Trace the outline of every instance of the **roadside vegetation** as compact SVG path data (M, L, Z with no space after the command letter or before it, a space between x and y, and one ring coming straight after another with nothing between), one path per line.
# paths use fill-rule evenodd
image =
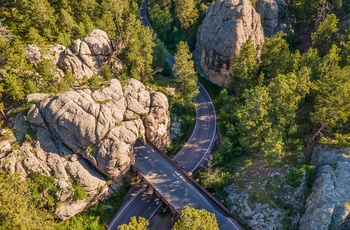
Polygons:
M195 124L195 114L193 98L197 94L196 77L193 66L192 56L186 43L179 46L177 60L191 65L186 68L179 66L174 70L179 78L172 77L172 70L165 61L164 43L156 41L150 29L141 25L139 18L139 9L138 2L131 0L111 0L97 1L93 0L73 1L40 0L32 1L22 0L20 1L3 1L0 8L0 128L7 126L10 117L21 111L26 112L31 104L25 103L25 98L32 93L49 93L53 95L75 88L88 88L96 90L107 84L113 78L118 78L122 83L132 77L140 81L149 87L164 92L168 97L172 119L178 119L181 124L181 132L169 149L169 154L174 154L188 138ZM26 215L30 208L37 217L28 216L33 221L20 225L15 221L8 229L35 228L30 226L47 226L47 228L70 229L104 229L117 210L130 187L127 183L110 198L94 205L84 212L63 222L55 221L52 215L55 209L60 205L55 194L57 190L53 177L46 177L39 173L32 173L22 186L25 191L15 189L16 182L10 193L6 193L9 199L15 199L23 193L30 198L28 205L24 203L22 213ZM59 74L56 67L50 59L43 58L37 65L29 63L26 47L30 44L40 47L43 55L48 54L49 46L55 44L70 46L74 40L83 38L94 29L105 30L110 38L122 41L125 47L119 57L123 63L123 72L117 76L113 72L112 67L105 63L100 72L90 78L84 77L80 84L75 84L76 80L70 71L65 72L61 79L57 78ZM71 181L76 200L86 200L88 195L81 184ZM190 32L191 22L186 22L186 29L189 37L194 32ZM35 133L25 135L27 141L35 140ZM22 143L16 143L10 148L14 150L19 149ZM15 177L10 174L1 174L2 178ZM4 214L0 221L8 215L4 209ZM38 217L45 217L37 223ZM23 180L16 176L15 180Z
M221 143L206 167L195 175L203 186L228 206L232 206L231 199L227 199L229 189L232 184L237 186L238 191L244 191L248 184L253 186L247 190L249 195L248 204L252 207L259 203L266 203L272 207L284 209L283 228L287 229L297 226L292 218L303 213L303 206L295 210L292 204L283 198L283 194L300 191L300 203L304 203L314 181L314 168L309 165L313 146L317 143L339 148L348 148L350 144L349 132L350 100L350 45L350 29L340 32L338 28L339 18L349 11L346 7L350 2L346 0L340 1L312 0L308 1L294 1L288 5L287 11L296 23L296 29L287 36L280 32L266 39L260 59L250 39L246 42L238 55L234 56L231 78L231 85L226 89L222 89L199 77L199 81L206 87L214 102L218 119ZM177 41L187 39L192 50L194 46L190 30L185 30L176 14L176 2L153 0L148 3L150 20L159 37L165 42L165 46L173 51ZM212 2L202 2L196 5L197 12L192 12L193 18L198 17L192 24L193 29L201 20L201 10L209 6ZM269 178L274 172L281 174L283 178ZM283 190L284 183L289 186L289 191ZM259 174L261 167L267 167L266 171ZM190 13L193 8L189 6L185 13ZM162 9L162 14L151 14ZM301 35L307 39L301 40Z

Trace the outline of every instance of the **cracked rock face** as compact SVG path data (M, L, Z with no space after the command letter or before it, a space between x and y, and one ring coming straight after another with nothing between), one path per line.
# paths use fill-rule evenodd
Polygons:
M349 151L335 150L329 150L325 148L318 148L314 150L312 162L316 169L316 179L313 185L312 192L307 199L306 210L300 221L300 230L313 229L321 230L326 229L350 229L350 204L350 155Z
M110 81L108 86L100 90L93 92L89 89L70 91L49 99L41 101L31 108L28 114L29 122L34 125L48 128L52 134L72 151L80 154L94 165L103 173L112 178L117 178L125 174L133 160L131 152L132 147L136 140L139 139L144 142L146 138L162 149L166 148L170 144L168 131L169 123L169 115L167 98L161 93L152 93L152 98L143 83L131 78L123 90L119 81L115 79Z
M71 47L66 47L62 45L56 44L50 47L50 54L42 56L40 48L29 44L26 49L29 57L29 61L36 66L40 62L42 57L52 59L54 63L58 66L58 72L62 77L65 71L70 71L77 80L77 82L82 82L84 75L88 78L92 77L94 74L98 74L102 67L103 63L108 63L111 67L112 71L115 75L119 75L123 68L121 60L117 56L123 48L123 45L119 42L110 39L105 31L95 29L82 40L78 39L72 43Z
M218 0L207 11L206 16L198 30L196 48L194 54L197 70L214 83L221 86L228 86L230 82L229 75L232 64L233 56L239 52L243 44L250 38L257 49L257 50L261 50L264 40L264 34L260 20L260 16L255 10L251 4L250 0Z
M53 97L37 101L30 109L27 115L30 127L36 131L35 139L26 142L18 149L14 150L10 147L23 140L29 131L28 125L24 119L25 114L18 114L12 121L13 129L17 136L8 130L0 130L0 171L16 172L25 177L34 172L39 172L45 176L55 176L55 184L58 189L56 196L61 205L54 212L57 218L66 219L78 213L114 192L120 187L121 179L128 171L134 160L132 148L136 140L144 141L151 141L159 148L164 150L170 145L169 130L170 117L168 110L168 102L166 96L158 92L151 92L139 81L131 78L123 88L118 80L112 79L108 86L96 91L85 89L66 92ZM88 199L80 200L75 198L74 183L79 183L88 195ZM107 184L104 174L113 179L114 183L110 188Z

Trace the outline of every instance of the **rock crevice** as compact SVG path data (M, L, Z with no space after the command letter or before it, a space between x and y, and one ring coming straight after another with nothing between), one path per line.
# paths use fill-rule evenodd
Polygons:
M54 213L57 218L66 219L84 210L97 201L104 198L115 191L121 185L121 179L128 171L134 160L132 149L135 142L139 138L142 142L151 141L159 148L164 150L170 143L169 126L170 120L167 97L163 94L158 92L151 92L140 82L134 79L130 79L123 88L118 80L112 79L107 86L99 90L82 89L66 92L53 97L40 100L32 100L37 101L30 109L27 115L31 128L36 131L35 140L24 143L18 150L11 150L11 144L15 143L16 137L12 136L6 140L0 139L0 164L0 169L9 172L17 172L24 177L35 171L47 176L54 176L58 190L56 194L58 200L61 204ZM29 128L24 119L24 114L19 114L12 120L18 136L17 141L22 141ZM79 183L88 194L88 198L83 200L75 199L74 183ZM107 186L105 175L114 180L113 190Z
M349 229L350 209L350 152L335 149L329 150L326 148L316 148L313 153L312 163L316 169L316 179L313 185L312 192L307 199L306 210L300 221L300 229L315 229L320 230L325 229Z

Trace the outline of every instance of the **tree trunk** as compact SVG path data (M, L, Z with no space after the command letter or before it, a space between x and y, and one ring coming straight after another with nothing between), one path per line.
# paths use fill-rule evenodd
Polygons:
M313 147L314 149L314 142L316 138L321 132L325 127L323 124L315 133L312 137L308 142L307 146L306 147L306 160L309 164L311 162Z

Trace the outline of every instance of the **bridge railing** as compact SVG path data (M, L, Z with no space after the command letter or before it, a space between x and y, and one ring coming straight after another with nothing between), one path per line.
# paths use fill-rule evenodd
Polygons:
M230 216L232 216L231 212L224 206L211 194L203 187L196 181L190 176L189 176L187 172L185 171L169 157L166 153L155 146L152 142L147 142L151 144L153 148L154 148L164 156L167 160L171 162L171 164L175 166L179 171L181 171L184 176L192 182L190 183L192 183L213 201Z
M175 166L185 177L201 191L207 196L217 205L230 217L232 217L235 219L243 226L247 229L252 229L244 220L237 215L234 214L228 209L220 202L210 193L202 186L195 180L190 176L189 176L187 172L185 171L168 156L163 150L159 149L156 145L151 142L148 142L148 143L169 161L171 162L171 164Z
M133 165L131 166L134 171L139 175L141 176L143 181L145 181L147 185L151 187L156 194L158 195L165 205L169 207L176 215L180 216L180 212L177 210L165 199L163 197L151 183L144 177L135 165Z

